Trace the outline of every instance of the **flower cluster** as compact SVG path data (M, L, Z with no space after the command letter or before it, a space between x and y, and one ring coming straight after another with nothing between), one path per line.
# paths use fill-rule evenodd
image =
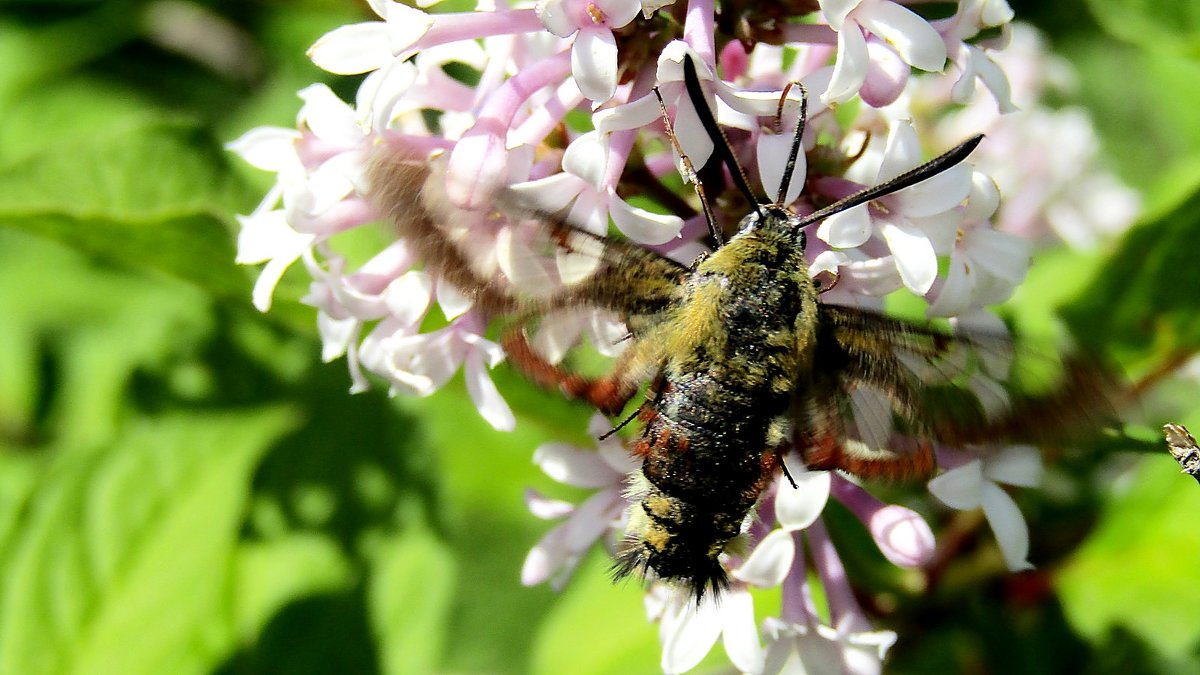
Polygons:
M303 89L297 129L258 128L229 145L250 164L277 174L276 183L253 214L241 218L238 262L265 265L254 290L254 304L265 312L283 272L300 260L313 281L304 301L316 308L326 361L346 356L355 392L381 378L394 393L431 395L461 369L479 413L496 429L511 429L516 421L488 372L506 356L485 334L490 316L459 289L424 266L414 242L398 235L366 261L351 260L338 247L338 234L377 223L368 174L373 151L386 143L444 164L444 197L464 211L486 210L500 185L598 235L619 235L686 263L704 249L705 217L689 204L690 189L676 194L667 188L680 160L666 138L661 107L668 109L678 146L696 167L704 165L714 147L684 92L682 63L689 54L716 97L716 116L766 194L776 195L792 137L779 113L789 82L811 93L804 144L785 203L801 214L912 169L923 160L923 142L942 150L983 126L1002 136L998 113L1013 109L1012 88L996 52L1010 38L1012 13L1004 0L962 0L949 18L926 19L919 3L888 0L790 0L730 17L711 0L544 0L459 13L431 13L389 0L369 0L378 20L337 28L310 48L311 60L332 74L366 74L351 104L320 84ZM855 672L877 671L895 634L874 631L857 602L820 516L829 498L841 502L865 524L888 560L904 568L925 565L934 551L933 531L917 513L882 503L841 474L801 471L802 461L788 463L800 488L771 487L747 528L745 552L724 561L736 582L720 603L696 603L659 584L647 593L647 613L660 624L665 672L684 672L699 662L721 635L735 667L753 673L839 668ZM985 307L1006 300L1027 273L1031 244L1010 232L1028 231L1000 200L999 182L1011 200L1049 182L1037 175L998 179L1005 165L992 163L997 178L965 163L910 188L828 218L810 235L807 253L813 274L834 274L839 282L821 301L880 308L884 296L902 288L928 301L928 316L995 324ZM534 459L557 481L598 491L577 507L530 492L527 503L538 517L566 519L532 550L522 573L523 582L562 584L582 554L598 540L611 545L627 514L626 477L636 467L616 436L592 450L552 444L538 449ZM1011 569L1025 568L1028 534L1012 499L998 484L1034 486L1041 464L1031 448L996 452L938 450L941 473L929 489L952 508L984 508ZM613 318L590 312L543 321L534 344L552 362L585 337L603 353L613 353L624 330ZM458 225L463 240L501 274L512 267L516 238L503 223L483 218ZM1055 188L1030 197L1037 212L1064 211L1054 226L1063 235L1081 219L1060 177ZM756 625L750 588L782 587L782 613ZM815 607L805 551L823 588L828 611ZM953 102L970 104L955 116L927 117ZM598 418L590 431L600 434L608 423ZM737 35L722 34L717 26L737 26ZM949 128L963 133L943 143Z

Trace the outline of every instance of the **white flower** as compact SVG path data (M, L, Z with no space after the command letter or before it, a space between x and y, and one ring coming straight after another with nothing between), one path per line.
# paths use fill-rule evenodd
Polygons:
M930 492L947 505L959 509L972 509L982 507L986 518L996 537L1007 566L1012 572L1033 568L1027 559L1029 544L1028 528L1014 500L999 484L1004 484L1022 487L1035 487L1040 483L1042 470L1041 457L1036 448L1021 445L1008 447L998 452L986 454L945 472L927 483Z
M829 105L845 102L854 96L864 84L871 61L865 32L877 36L890 45L906 64L928 71L942 71L946 60L946 48L941 36L928 22L910 10L890 0L821 0L821 8L825 19L838 34L837 56L832 80L820 97L823 102Z
M970 166L960 164L919 183L877 200L882 208L872 209L872 204L862 204L825 219L818 227L817 236L835 248L845 249L860 247L877 234L891 251L890 262L903 285L918 294L926 294L932 287L939 271L934 238L955 232L962 221L962 214L957 208L969 195L972 184ZM918 166L922 161L920 142L910 123L899 121L892 123L885 148L877 155L878 167L870 184L879 184ZM857 166L852 168L859 177L869 171Z
M539 18L549 31L560 37L565 38L576 35L572 47L572 74L583 94L597 104L604 103L612 97L616 88L618 71L617 44L611 29L623 27L635 18L642 8L639 0L539 0L536 10Z
M566 518L565 522L552 529L527 555L521 574L522 584L535 585L549 580L552 589L561 590L580 559L597 541L612 531L620 528L628 502L624 496L628 474L637 467L617 435L597 442L594 452L557 442L540 446L534 453L534 460L547 475L560 483L583 488L596 488L596 492L578 506L547 498L532 490L526 492L526 502L532 513L543 519ZM588 434L598 436L610 430L612 425L602 416L596 414L589 423Z
M644 244L655 245L664 243L679 236L684 221L677 216L656 214L633 206L617 195L615 187L617 177L609 168L611 153L607 138L595 130L582 135L568 146L562 160L563 172L541 179L513 185L512 191L549 212L558 212L570 205L566 221L600 236L606 236L610 215L620 231L631 239Z
M671 589L660 622L660 641L662 645L661 667L664 673L671 674L682 673L692 669L706 656L719 637L723 639L725 650L734 666L743 672L754 673L762 671L764 653L758 637L751 595L745 587L735 585L718 598L709 593L698 604L689 590Z

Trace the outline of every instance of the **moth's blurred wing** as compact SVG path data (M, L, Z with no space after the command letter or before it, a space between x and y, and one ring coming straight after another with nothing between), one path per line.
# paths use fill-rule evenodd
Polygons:
M933 446L1062 442L1095 430L1114 418L1115 398L1124 387L1119 377L1089 358L1071 358L1062 363L1058 380L1032 395L1013 386L1009 373L1015 351L1007 334L978 332L953 335L856 308L822 306L814 372L811 383L798 397L800 442L814 466L844 469L860 475L898 477L926 475L934 470Z
M512 190L500 189L494 196L495 208L488 212L470 211L455 207L445 193L444 173L440 161L417 160L402 152L378 151L372 160L368 174L373 205L392 223L426 265L489 312L537 315L578 307L590 307L612 311L630 324L630 328L657 321L673 300L689 271L687 267L629 242L597 236L564 221L559 214L543 211Z

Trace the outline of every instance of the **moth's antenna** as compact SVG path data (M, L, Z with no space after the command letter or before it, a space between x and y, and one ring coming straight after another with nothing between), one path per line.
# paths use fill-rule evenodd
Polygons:
M724 246L724 237L717 224L709 202L704 191L703 185L693 164L688 156L682 149L674 132L666 106L658 87L654 86L653 91L658 100L667 135L669 139L680 158L685 178L692 184L701 204L702 209L710 234L717 247Z
M706 132L714 142L714 150L721 158L729 169L737 187L760 214L764 217L759 200L749 186L745 173L734 155L727 138L718 125L701 87L695 66L689 54L684 56L684 83L690 99Z
M781 126L784 105L792 85L799 87L801 93L800 112L796 130L794 135L793 142L776 199L774 204L782 206L794 171L798 155L801 150L802 140L807 118L807 91L801 82L789 82L782 92L776 116L777 125Z
M985 137L980 133L943 154L919 166L877 186L866 188L802 218L797 224L796 228L802 228L858 205L893 193L913 185L943 172L962 162Z

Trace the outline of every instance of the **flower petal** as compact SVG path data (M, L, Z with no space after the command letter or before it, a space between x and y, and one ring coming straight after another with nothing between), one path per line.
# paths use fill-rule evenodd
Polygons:
M930 216L947 211L961 204L970 194L972 168L964 164L959 164L896 193L890 197L889 203L909 217L917 218Z
M295 144L301 139L301 135L297 130L272 127L255 127L224 147L237 154L254 167L268 171L277 172L299 166Z
M359 74L378 69L394 58L390 46L389 30L386 22L374 21L341 26L325 34L309 48L307 55L317 66L328 72L341 75Z
M590 131L573 140L564 151L562 162L563 171L577 176L585 181L594 189L599 190L603 189L607 175L610 147L607 136L597 131Z
M722 631L725 650L732 664L741 672L756 673L762 670L764 663L764 651L759 641L751 594L745 589L732 589L721 600Z
M916 512L898 505L888 505L873 513L867 525L876 543L886 558L895 565L902 567L919 567L925 565L932 557L936 547L934 536L928 523Z
M876 40L868 40L869 64L866 76L860 91L860 95L865 103L873 107L883 107L896 101L906 86L911 72L910 66L891 48Z
M780 186L787 163L791 160L791 152L794 136L794 130L788 133L774 134L760 133L757 144L757 158L759 171L763 188L769 198L774 199L779 193ZM796 200L804 186L807 168L805 151L801 146L795 158L794 169L785 195L780 204L790 204Z
M609 214L619 230L632 240L649 245L660 245L678 237L683 226L683 220L677 216L658 214L632 206L614 194L609 194Z
M1035 447L1027 445L1010 446L986 459L984 473L990 480L1011 485L1030 488L1040 485L1043 472L1043 465L1041 453Z
M731 573L733 577L758 587L767 588L779 585L791 570L795 554L795 546L791 533L782 529L774 529L761 541L756 546L744 563Z
M928 488L932 494L945 504L953 508L962 510L975 508L980 505L981 493L984 482L983 471L983 464L981 460L976 460L947 471L929 481Z
M835 248L852 248L863 245L870 238L872 231L872 223L867 204L862 204L830 216L822 221L817 230L817 236Z
M579 30L571 51L572 73L581 92L596 104L604 103L613 97L617 82L618 59L616 40L610 30L604 28Z
M515 426L515 417L490 378L484 365L483 354L474 350L465 358L464 371L469 396L483 418L494 428L501 431L511 431Z
M1033 565L1028 561L1029 539L1028 525L1012 497L996 484L989 481L983 484L981 503L987 520L995 535L1008 569L1014 572L1033 569Z
M946 60L946 46L940 34L922 17L895 2L879 2L872 5L869 12L863 12L857 15L863 26L892 45L904 60L912 66L928 71L940 71L944 68Z
M869 56L865 39L858 24L848 20L838 33L838 48L833 73L827 89L819 96L822 102L830 106L850 100L860 88L865 80L869 64Z
M699 603L694 603L688 595L675 598L676 612L667 610L660 625L660 640L662 644L661 669L668 675L687 672L699 664L715 644L720 634L722 623L719 608L713 595L709 594Z
M776 494L775 505L776 516L781 526L789 532L806 528L814 522L824 509L829 497L831 486L831 474L826 471L810 471L803 469L803 463L794 463L791 472L797 486L794 490L786 481L781 482Z
M937 256L929 239L921 232L913 228L902 226L885 221L879 229L893 254L896 267L905 286L915 293L923 295L930 290L936 278L938 269Z
M588 488L605 487L624 477L612 469L596 452L588 451L563 443L546 443L536 449L532 459L546 475L558 482L577 487Z

